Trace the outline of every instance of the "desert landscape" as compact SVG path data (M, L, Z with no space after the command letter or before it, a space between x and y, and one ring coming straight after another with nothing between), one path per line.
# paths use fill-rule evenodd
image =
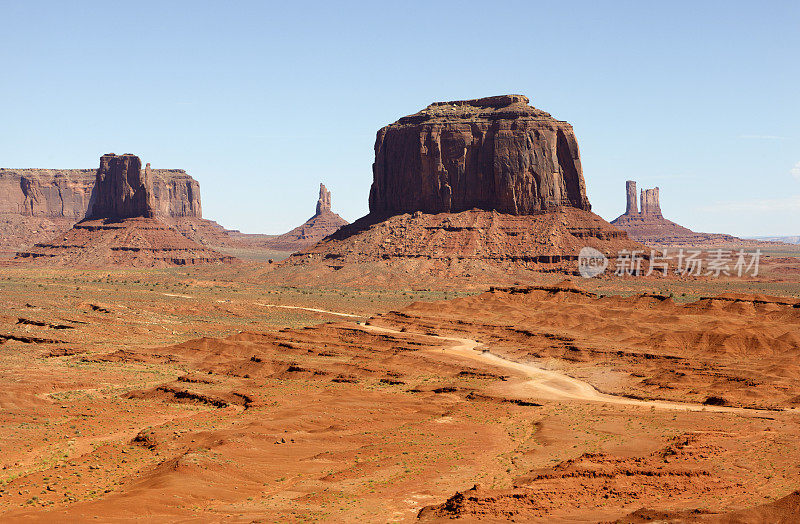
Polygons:
M434 101L441 86L425 84L425 108L378 96L379 105L404 111L371 128L364 123L368 105L325 103L303 93L300 104L267 95L272 121L268 135L247 135L258 105L235 106L244 98L210 81L212 97L199 113L211 120L218 104L230 127L210 133L198 119L165 143L159 122L136 125L135 110L96 136L84 168L6 167L0 175L0 522L363 522L800 523L800 255L795 204L755 204L751 209L789 213L789 230L715 230L714 213L741 214L744 204L707 200L696 216L685 208L690 178L716 179L715 187L732 186L720 172L660 175L657 162L633 169L622 158L648 141L646 124L604 149L610 113L574 103L585 130L538 107L534 92ZM367 134L374 149L357 157L361 178L338 166L353 137ZM196 15L230 38L277 39L265 31L230 31L220 9ZM302 176L258 171L276 157L288 165L325 165ZM107 143L142 144L140 153L103 153ZM227 73L254 100L245 67ZM164 87L138 82L130 100L149 90L160 100ZM289 77L257 83L266 93L293 79ZM758 135L789 150L795 138ZM265 150L234 149L251 140L267 140ZM201 104L182 100L172 105L195 115ZM42 154L42 165L62 165L57 151ZM251 214L264 227L235 230ZM231 27L269 19L263 12ZM656 144L667 155L682 154L672 146ZM348 88L360 103L367 90ZM324 42L340 49L345 35ZM520 39L493 26L489 33ZM330 121L341 104L346 118ZM324 78L335 91L337 75Z
M199 186L166 206L154 190L154 177L135 155L104 155L97 170L90 212L73 227L6 260L3 265L2 416L4 520L77 521L99 519L278 521L414 521L466 520L792 522L800 506L798 429L800 398L800 251L788 244L759 243L765 253L758 276L710 278L681 274L577 276L578 250L587 244L611 256L622 249L647 249L589 211L577 146L567 127L517 95L434 105L379 132L370 214L349 226L330 210L331 194L322 185L314 218L284 236L270 238L211 227L200 217ZM491 148L489 155L539 158L537 151L558 151L556 180L534 182L566 191L524 194L469 180L481 172L482 146L501 132L506 149ZM407 147L422 156L420 181L389 188L410 166L392 174L393 147ZM657 191L640 219L672 236L677 226L661 218ZM39 187L15 219L34 219L48 189ZM462 148L391 138L404 132L462 144ZM261 260L223 255L246 247L263 251ZM192 217L174 218L159 209L198 209ZM523 172L510 172L510 180L525 187ZM629 215L638 206L629 182ZM482 121L495 123L466 141ZM741 239L707 235L731 243Z

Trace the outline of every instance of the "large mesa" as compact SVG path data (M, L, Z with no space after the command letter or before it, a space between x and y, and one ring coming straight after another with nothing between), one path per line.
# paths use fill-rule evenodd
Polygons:
M18 251L26 249L38 242L44 242L67 231L77 222L97 211L96 192L98 169L38 169L34 168L14 169L0 168L0 257L11 255ZM199 183L182 169L152 169L148 163L142 170L152 185L152 194L156 216L171 225L185 229L191 227L204 233L216 224L202 218L200 190Z
M562 207L572 207L587 211L591 210L585 187L577 141L571 125L529 105L528 97L520 95L504 95L470 100L433 103L418 113L404 117L378 131L375 146L375 158L369 202L370 212L381 216L421 211L425 213L458 212L473 209L491 210L514 215L534 214Z
M74 222L84 219L90 211L92 196L97 180L97 169L14 169L0 168L0 215L15 215L55 219L63 219ZM144 169L151 180L156 213L163 218L202 218L199 183L182 169L153 169L147 164Z
M132 154L120 155L108 154L102 156L97 171L87 218L74 225L71 229L54 237L51 241L37 243L31 248L18 252L16 258L20 260L30 260L58 265L102 267L111 265L152 267L229 261L230 258L196 243L169 226L159 218L149 165L142 171L140 158Z

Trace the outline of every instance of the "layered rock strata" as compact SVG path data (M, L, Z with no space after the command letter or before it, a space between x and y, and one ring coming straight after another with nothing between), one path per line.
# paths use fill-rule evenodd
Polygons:
M589 246L614 259L620 250L645 248L592 212L585 187L577 141L570 125L528 105L528 99L521 95L504 95L473 100L434 103L418 113L401 119L377 132L368 215L284 261L282 267L309 266L345 274L349 272L357 279L362 270L350 268L388 264L387 272L408 275L425 272L443 277L462 276L470 278L520 270L575 272L580 251Z
M0 215L11 214L56 219L69 219L74 222L86 218L89 213L92 200L92 192L96 182L97 169L0 169ZM150 169L148 164L145 168L148 177L152 182L156 215L165 218L202 217L199 183L183 170L175 169Z
M369 202L370 214L384 216L420 211L426 213L459 212L474 209L492 210L513 215L534 214L562 207L573 207L589 212L591 208L586 193L578 145L571 125L529 105L527 97L520 95L503 95L479 99L433 103L418 113L404 117L378 131L375 146L375 158Z
M109 154L101 156L100 165L96 172L96 182L93 188L89 216L64 233L56 236L51 241L38 243L29 249L20 251L16 258L20 260L36 260L58 265L102 267L112 265L156 267L174 265L185 265L229 261L230 258L193 242L158 218L150 169L141 170L141 160L132 154L118 155Z
M508 267L534 269L574 269L581 249L587 246L597 249L612 259L621 249L643 248L629 239L625 233L613 227L593 213L574 208L564 207L552 212L521 216L505 214L494 211L471 210L458 213L425 214L420 212L393 216L377 223L368 216L342 228L310 248L290 258L289 263L303 264L320 262L334 269L346 264L372 261L413 260L440 263L475 261Z
M138 267L162 267L231 262L233 258L203 246L182 235L159 219L140 217L132 217L124 219L96 219L79 222L66 232L47 242L39 243L27 250L18 253L16 259L69 267L94 267L99 268L113 266Z
M77 222L90 216L95 203L94 195L98 169L0 169L0 257L12 255L17 251L27 249L37 242L45 242L57 235L66 232ZM148 163L143 170L143 175L151 181L154 211L156 216L169 223L193 230L207 231L202 213L199 183L183 170L175 169L152 169Z

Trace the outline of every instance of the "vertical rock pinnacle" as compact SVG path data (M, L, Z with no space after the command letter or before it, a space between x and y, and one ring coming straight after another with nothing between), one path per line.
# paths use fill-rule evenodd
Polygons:
M662 216L659 200L659 187L649 189L642 189L641 194L641 214L643 215Z
M626 189L627 203L626 210L625 214L629 215L638 213L639 209L636 191L636 187L637 185L635 181L630 181L630 180L626 182Z
M326 188L324 184L320 183L320 187L319 196L316 206L316 215L319 215L326 211L329 212L331 211L331 192Z

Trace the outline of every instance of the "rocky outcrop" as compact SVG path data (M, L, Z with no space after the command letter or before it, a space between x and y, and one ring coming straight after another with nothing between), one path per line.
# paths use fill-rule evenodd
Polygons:
M76 222L84 219L89 215L94 202L94 190L97 178L97 169L0 169L0 258L9 256L20 250L28 249L37 242L44 242L70 229ZM231 241L218 235L206 239L202 234L212 230L206 226L202 214L199 184L183 170L173 169L152 169L148 163L144 168L144 175L152 184L152 194L156 216L172 225L178 224L200 232L195 235L214 243L219 239Z
M308 248L349 223L331 210L331 193L321 182L315 214L303 224L282 235L263 238L250 243L258 247L279 251L293 252Z
M613 227L593 213L569 207L562 207L554 211L535 215L509 215L493 211L473 210L456 213L425 214L420 212L398 215L376 222L368 215L342 228L303 252L292 256L286 263L305 264L320 263L334 269L343 265L376 261L424 261L438 267L452 263L469 264L473 271L485 263L507 269L562 270L570 271L576 269L578 257L582 247L592 247L613 258L622 249L642 249L641 245L631 241L625 233Z
M626 181L626 208L625 215L629 216L638 215L650 215L659 217L662 216L659 199L659 188L645 189L641 189L641 210L639 207L639 202L637 198L637 185L635 181Z
M162 267L231 262L233 258L203 246L191 240L157 218L134 217L121 219L100 219L84 220L47 242L39 243L16 254L18 260L57 266L102 268L112 266L137 267Z
M432 104L419 113L402 119L378 131L368 214L281 263L274 278L294 278L296 266L316 278L361 283L383 281L463 278L499 281L526 271L578 273L578 259L583 249L589 247L612 259L623 250L644 250L644 246L629 239L627 235L590 211L576 140L570 125L528 105L528 99L520 95L508 95L475 100Z
M638 203L636 191L637 187L635 181L626 181L626 195L627 201L625 214L629 215L632 214L638 213Z
M97 169L0 169L0 215L10 214L55 219L68 219L74 222L86 218L89 208L93 189L96 181ZM156 215L163 218L201 218L202 214L199 183L183 170L175 169L149 169L148 178L152 181Z
M380 130L377 135L369 204L370 213L382 216L421 211L425 213L458 212L476 208L516 215L534 214L563 207L572 207L587 211L591 209L586 193L577 140L570 124L555 119L549 114L528 105L529 99L521 95L504 95L473 100L434 103L418 113L404 117Z
M53 265L95 267L118 266L153 267L226 262L232 259L192 241L158 217L151 169L148 163L143 171L139 157L131 154L120 155L106 154L101 157L86 219L76 224L69 230L55 236L48 242L39 242L31 248L19 251L15 257L19 260L30 260Z
M105 218L114 220L119 219L138 217L152 218L156 216L156 209L149 166L143 172L140 157L131 154L117 155L111 153L101 157L89 211L86 219Z
M152 182L156 213L159 217L175 219L188 218L202 219L202 209L199 183L182 169L151 169L148 162L145 167L148 177Z
M331 192L326 188L324 184L320 183L320 191L318 200L316 205L316 209L315 216L331 211Z
M626 181L626 212L611 222L611 224L625 231L631 239L656 247L671 246L723 246L748 244L748 242L730 235L718 234L697 233L663 217L660 205L660 191L658 187L650 189L642 189L640 193L641 199L641 208L637 197L635 181Z
M94 185L96 170L74 170L0 169L0 214L9 214L50 218L66 218L76 220L83 219L87 213L92 189Z
M659 199L659 188L656 187L651 189L642 189L641 194L641 209L640 214L644 215L648 215L656 217L662 217Z

